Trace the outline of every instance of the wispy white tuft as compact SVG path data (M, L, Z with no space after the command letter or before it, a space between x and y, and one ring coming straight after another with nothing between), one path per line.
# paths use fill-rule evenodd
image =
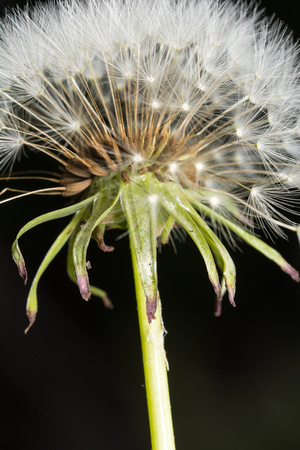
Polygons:
M97 0L81 1L58 1L9 13L0 26L0 168L8 171L25 148L40 151L59 160L67 169L74 160L80 160L85 170L96 176L104 176L132 164L155 170L195 192L213 209L238 223L243 216L244 226L268 225L277 233L282 225L293 229L295 224L286 218L286 212L292 211L299 192L299 120L300 100L299 77L299 50L280 23L269 21L255 8L236 3L207 0ZM70 172L78 175L79 168Z
M4 110L0 117L0 166L6 170L10 170L16 160L20 159L26 142L26 135L23 131L23 127L14 117L11 112L7 111L5 116Z

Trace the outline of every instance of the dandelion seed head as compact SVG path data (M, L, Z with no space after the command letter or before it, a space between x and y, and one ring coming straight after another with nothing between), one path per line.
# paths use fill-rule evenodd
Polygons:
M57 184L48 192L69 196L94 195L101 184L109 199L113 198L116 183L123 190L132 185L132 200L136 194L141 196L138 212L159 200L160 215L153 235L167 242L169 230L177 222L189 232L196 222L180 221L171 200L176 197L179 210L193 215L192 208L196 208L207 218L213 232L231 242L235 241L236 226L251 234L256 228L282 236L282 227L294 230L299 226L289 217L295 212L299 196L300 147L299 126L300 106L299 49L280 23L264 17L259 9L239 2L204 0L89 0L58 1L8 13L0 25L0 170L9 172L24 153L30 157L40 154L57 162L59 171L50 181ZM109 214L110 227L131 227L127 203L121 198ZM79 277L83 286L87 286L86 278Z

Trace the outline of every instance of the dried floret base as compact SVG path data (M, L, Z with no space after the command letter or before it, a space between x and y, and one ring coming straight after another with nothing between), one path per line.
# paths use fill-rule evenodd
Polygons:
M171 450L175 449L174 435L173 428L170 401L167 373L167 362L164 347L164 329L162 320L160 298L157 305L156 318L149 324L146 312L146 300L139 273L133 246L131 245L132 260L134 275L137 302L139 323L141 339L147 401L152 446L152 450Z

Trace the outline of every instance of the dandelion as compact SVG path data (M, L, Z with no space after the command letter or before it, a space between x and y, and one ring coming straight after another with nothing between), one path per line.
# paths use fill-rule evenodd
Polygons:
M215 295L215 314L220 315L222 298L227 291L230 304L235 305L235 266L225 244L234 247L239 240L244 241L273 261L298 282L299 275L278 252L258 237L261 231L269 235L285 236L284 229L299 233L299 226L292 220L299 200L300 178L299 114L300 102L298 49L280 23L269 21L253 6L208 0L116 0L60 1L8 13L0 26L0 167L9 183L1 195L15 192L12 168L25 152L29 158L41 153L46 163L52 158L58 165L57 173L42 172L34 178L49 183L36 191L20 191L14 198L35 194L59 195L73 198L71 205L35 218L21 229L13 246L13 256L22 277L27 281L25 263L17 241L25 232L46 221L71 216L71 220L52 245L33 280L27 303L27 312L31 326L37 314L37 286L41 275L55 256L68 241L69 246L67 267L70 276L78 285L82 297L87 301L93 293L110 305L106 293L89 283L86 255L91 238L95 239L102 250L111 251L104 241L105 230L116 228L128 231L133 262L144 358L153 449L174 448L163 347L163 334L156 264L158 243L166 244L179 226L191 237L203 257ZM155 372L155 357L161 372Z

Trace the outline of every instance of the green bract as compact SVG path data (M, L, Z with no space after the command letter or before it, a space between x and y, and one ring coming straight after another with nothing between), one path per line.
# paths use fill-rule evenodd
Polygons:
M128 230L136 260L146 300L145 307L149 323L154 319L157 306L158 288L157 265L157 244L159 239L162 243L168 242L168 237L174 226L180 225L194 241L204 260L210 280L216 295L216 315L220 315L222 296L227 288L230 303L234 306L236 272L234 263L227 250L204 218L212 218L221 225L225 225L234 233L276 263L294 279L299 282L299 275L282 257L278 252L259 239L223 217L201 202L201 192L185 189L172 181L159 181L154 173L147 172L143 174L133 173L129 170L120 174L107 177L95 177L85 200L71 206L45 214L31 221L20 230L12 247L13 257L25 282L27 278L24 260L18 245L19 238L26 232L38 225L48 221L72 215L72 219L59 235L47 253L33 281L28 297L27 312L31 326L37 313L37 286L41 275L66 242L69 241L68 270L70 277L77 282L82 297L87 301L92 293L108 301L106 293L98 288L89 285L86 255L91 238L95 238L102 249L107 250L103 238L106 228L124 228ZM219 280L219 273L224 277L221 284Z

